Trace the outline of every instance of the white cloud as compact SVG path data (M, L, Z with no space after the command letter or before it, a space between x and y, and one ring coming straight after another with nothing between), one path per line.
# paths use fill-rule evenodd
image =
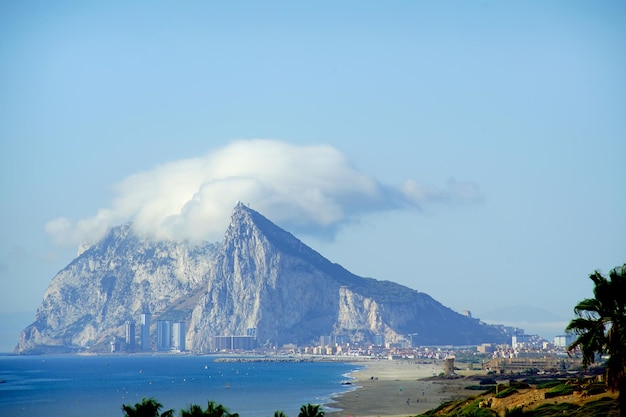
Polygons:
M418 206L435 202L462 204L480 202L482 198L478 185L472 182L466 181L459 181L452 179L448 180L445 190L433 186L419 183L412 179L407 179L402 183L401 191L406 201Z
M58 244L73 244L98 239L112 226L131 220L139 232L148 233L161 238L185 239L220 240L226 230L234 204L240 200L290 231L315 231L329 233L362 213L411 206L420 206L435 201L469 201L479 197L478 187L470 183L450 182L445 190L420 184L414 180L406 180L400 189L382 185L374 178L352 167L342 153L330 146L298 146L279 141L258 139L237 141L202 157L175 161L158 166L151 170L131 175L113 187L116 197L109 208L99 210L95 216L74 222L62 217L46 223L46 230Z

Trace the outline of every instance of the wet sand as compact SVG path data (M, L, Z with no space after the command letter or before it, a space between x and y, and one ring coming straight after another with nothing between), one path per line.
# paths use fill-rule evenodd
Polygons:
M460 380L423 380L443 372L443 362L436 364L418 364L414 361L386 360L358 362L357 365L365 365L366 369L352 373L355 390L335 397L333 403L327 404L328 407L341 409L341 411L327 411L328 415L334 417L373 417L377 416L386 417L396 417L413 416L437 407L443 402L468 397L476 393L463 389L467 383Z

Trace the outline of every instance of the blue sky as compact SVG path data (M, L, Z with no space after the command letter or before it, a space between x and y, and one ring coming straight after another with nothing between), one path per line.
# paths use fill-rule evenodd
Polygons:
M36 310L52 277L75 257L78 239L94 238L103 227L127 220L141 221L146 230L169 236L185 230L204 231L212 238L237 200L245 201L331 260L360 275L395 281L429 294L456 311L471 310L475 316L522 324L525 318L492 312L509 306L532 306L540 317L527 326L547 337L560 333L559 327L571 317L574 303L592 294L588 274L597 269L605 271L626 262L626 24L626 5L622 2L227 2L131 2L35 2L10 2L0 6L0 218L0 313ZM209 222L215 229L194 227Z

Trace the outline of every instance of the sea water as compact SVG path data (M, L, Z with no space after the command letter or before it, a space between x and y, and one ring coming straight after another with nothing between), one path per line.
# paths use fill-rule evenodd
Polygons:
M332 396L351 388L341 383L356 366L345 362L289 362L273 361L219 362L212 356L173 355L169 356L132 355L125 356L0 356L0 416L59 417L123 417L122 404L134 405L144 398L154 398L163 405L162 411L174 408L176 416L191 404L199 404L204 410L209 400L223 405L233 413L239 413L240 417L273 416L275 411L284 411L288 417L297 417L301 405L309 403L318 404L330 404Z

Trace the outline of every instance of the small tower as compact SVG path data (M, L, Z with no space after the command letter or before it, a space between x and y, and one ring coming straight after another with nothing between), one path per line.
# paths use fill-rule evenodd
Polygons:
M449 378L455 375L454 368L454 362L455 358L454 356L450 356L444 359L444 377Z

